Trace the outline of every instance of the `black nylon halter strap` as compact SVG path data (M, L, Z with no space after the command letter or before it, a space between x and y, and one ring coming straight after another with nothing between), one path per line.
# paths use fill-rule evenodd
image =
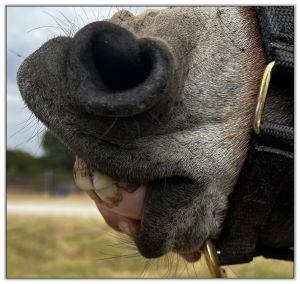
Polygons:
M275 204L285 191L293 191L294 175L294 140L293 126L286 126L271 122L262 122L259 135L252 133L251 145L244 165L233 193L229 199L229 208L220 238L216 242L217 247L221 252L219 256L221 265L225 265L249 262L257 255L263 255L267 257L293 260L293 251L289 248L271 249L257 247L260 234L264 228ZM284 78L293 77L294 55L294 6L273 7L255 7L255 8L263 37L267 56L269 61L275 61L275 66L273 72L284 76ZM282 80L282 85L291 83L291 80Z
M294 177L293 140L286 139L284 144L283 139L261 133L259 136L253 135L252 144L248 153L244 166L233 194L230 196L229 209L223 228L222 234L219 240L219 247L221 251L220 260L221 265L225 265L248 262L252 260L254 256L262 254L267 257L271 257L270 253L272 253L272 257L282 259L288 255L293 258L293 251L288 248L284 249L268 251L263 248L258 248L257 243L260 233L263 232L265 226L275 204L278 200L279 194L283 191L287 191L293 188Z
M276 60L275 72L293 72L294 66L294 6L261 6L255 8L263 37L265 48L269 62Z

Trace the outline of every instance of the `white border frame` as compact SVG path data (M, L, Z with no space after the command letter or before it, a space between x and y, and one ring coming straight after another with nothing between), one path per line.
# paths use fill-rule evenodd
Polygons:
M175 0L171 1L163 0L152 0L144 1L140 0L122 1L109 0L109 2L104 0L87 0L89 1L75 0L70 1L64 0L41 1L33 0L29 1L23 0L5 0L1 1L2 9L0 9L0 16L2 28L0 33L1 35L1 68L0 85L2 89L3 98L4 102L0 104L0 116L4 124L1 128L1 132L0 136L2 145L4 145L4 154L0 161L0 180L3 186L1 190L2 198L0 198L1 206L3 209L3 215L0 219L0 226L1 230L0 239L0 249L1 253L0 264L0 283L8 283L38 282L47 281L47 283L85 283L89 281L105 283L119 281L126 283L132 283L132 281L138 281L141 279L115 280L93 279L75 279L70 280L42 279L14 280L6 279L6 241L5 237L6 227L5 225L6 221L6 183L5 185L6 177L5 155L6 149L6 63L6 38L6 5L23 6L74 6L78 5L87 6L116 6L120 5L125 6L164 6L179 5L183 6L192 5L244 5L296 5L297 2L288 0L284 1L268 1L264 0L260 1L252 1L254 0L242 1L232 0L227 2L219 0L205 1L191 1ZM296 154L295 167L296 171L295 176L295 202L299 205L299 195L297 191L300 190L297 177L299 173L297 165L298 158ZM297 115L297 108L299 111L299 100L297 92L297 80L295 80L295 121L296 129L299 124L299 115ZM295 238L296 245L295 258L295 281L298 274L298 269L297 256L299 251L296 237ZM296 30L296 39L298 39L299 29L298 10L296 6L295 10ZM296 149L295 153L297 154L297 149L299 138L297 128L295 132L296 142ZM295 60L295 79L299 68L299 61ZM296 226L295 237L299 236L297 222L295 222ZM292 280L277 280L271 279L263 281L277 281L284 282ZM206 281L214 282L219 280L207 280L199 279L201 282ZM147 282L154 283L161 280L146 280ZM295 206L296 210L296 221L298 221L298 215L297 206ZM297 49L294 57L297 59ZM162 280L169 282L175 280ZM296 50L298 47L296 40ZM240 282L245 280L236 280Z

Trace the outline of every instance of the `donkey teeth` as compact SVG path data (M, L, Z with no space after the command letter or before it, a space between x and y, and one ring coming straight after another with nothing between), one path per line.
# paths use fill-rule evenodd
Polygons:
M110 187L110 186L114 185L115 181L110 177L99 172L91 172L88 174L83 174L81 170L80 169L76 169L75 171L74 169L74 179L77 186L82 190L87 191L92 190L96 190Z
M94 188L92 181L92 178L88 175L83 175L79 169L75 170L74 171L74 177L75 183L81 190L86 191L93 190Z
M116 186L116 182L110 177L99 172L93 172L87 175L83 175L81 169L75 169L74 172L74 179L77 186L82 190L87 192L91 196L95 198L94 193L104 202L109 205L117 205L122 199L122 195L120 191L120 188ZM93 190L94 194L91 194Z
M96 194L107 204L110 205L118 205L118 204L122 199L122 194L121 192L115 184L112 185L108 187L99 189L95 189Z
M94 175L94 180L93 178L96 195L97 194L106 204L113 205L117 206L122 199L122 190L126 191L130 193L134 192L139 186L139 184L134 184L123 182L115 182L111 185L105 188L97 187L97 184L99 184L99 177L98 175Z
M91 197L91 194L94 198L96 194L102 201L109 205L117 205L122 199L122 189L130 193L131 193L137 190L140 184L136 183L118 182L106 175L98 171L89 172L84 168L78 167L74 169L74 179L77 186L82 190L87 192ZM94 191L95 194L91 193Z
M92 177L94 188L95 190L99 189L103 189L112 186L116 181L114 180L110 177L104 174L99 172L100 171L95 171L97 172L93 172Z

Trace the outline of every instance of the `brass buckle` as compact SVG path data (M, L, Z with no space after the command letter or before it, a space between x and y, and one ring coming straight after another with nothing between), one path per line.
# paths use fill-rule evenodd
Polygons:
M275 64L275 60L266 66L262 79L261 83L258 97L257 101L257 105L256 107L254 120L253 127L254 132L258 135L260 132L261 119L266 97L268 90L271 77L271 73L273 68Z
M207 239L204 243L201 250L203 253L205 257L206 263L210 272L211 276L214 278L227 278L226 271L220 267L220 265L217 252L214 245L210 239Z

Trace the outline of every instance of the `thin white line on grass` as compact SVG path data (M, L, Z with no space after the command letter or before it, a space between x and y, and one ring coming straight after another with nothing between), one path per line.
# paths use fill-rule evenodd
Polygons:
M96 207L91 205L84 205L79 203L65 204L48 204L42 203L44 204L28 203L24 204L9 202L7 205L7 214L29 215L50 216L64 216L85 218L89 217L98 218L102 218Z

